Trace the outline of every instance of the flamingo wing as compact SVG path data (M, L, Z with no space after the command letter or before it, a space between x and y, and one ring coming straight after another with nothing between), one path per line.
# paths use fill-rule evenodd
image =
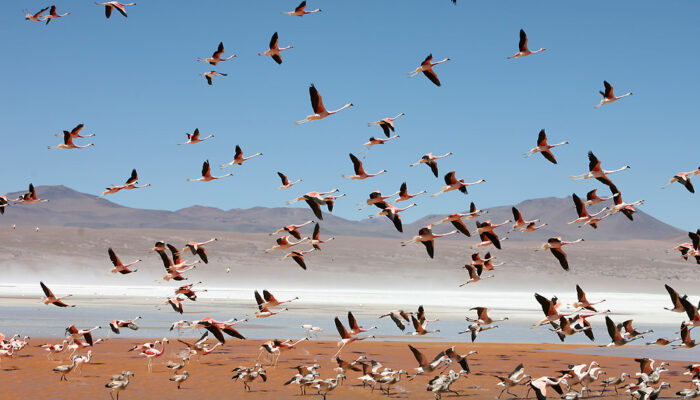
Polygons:
M546 150L540 152L544 158L554 164L557 164L557 162L550 150Z
M282 59L280 54L275 54L270 57L278 64L282 64Z
M389 138L390 136L390 131L392 131L395 129L388 123L383 121L379 123L379 124L383 131L386 137Z
M438 166L436 162L434 161L430 161L426 163L430 168L432 172L437 179L438 176Z
M558 248L550 248L551 253L555 256L559 262L561 266L565 271L569 271L569 267L566 254L562 249Z
M125 184L128 185L136 183L138 180L138 175L136 170L134 169L133 169L130 176L127 180Z
M527 49L528 38L524 30L522 28L519 33L519 38L520 36L519 43L519 51L526 51Z
M256 289L254 293L256 301L256 302L258 306L259 310L261 310L263 309L263 305L265 302L257 290Z
M199 247L196 253L205 264L208 264L208 258L205 250L203 247Z
M205 177L209 175L210 175L210 165L208 160L204 162L202 168L202 176Z
M606 324L607 330L609 335L613 341L618 341L616 340L620 339L620 335L618 329L616 325L610 318L610 317L606 316Z
M455 221L451 221L451 224L460 232L468 237L472 237L468 229L464 223L463 221L459 220Z
M112 248L109 248L108 250L108 254L110 258L111 261L115 267L122 265L120 260Z
M267 290L263 290L263 296L266 302L277 302L277 300L272 293Z
M363 175L365 174L362 163L356 156L351 153L350 152L349 156L353 164L354 170L356 175Z
M351 311L349 311L347 316L348 318L349 326L352 330L356 330L359 329L359 326L354 316Z
M233 337L244 340L247 339L235 329L231 327L226 327L222 329L222 331L232 337Z
M515 221L518 222L521 220L522 220L522 216L520 212L516 207L512 207L512 213Z
M579 197L574 193L572 196L576 209L577 214L580 218L581 217L585 216L586 212L585 207L583 203Z
M535 297L539 304L540 304L543 311L546 316L550 315L550 312L553 311L553 306L551 301L545 297L537 293L535 293Z
M614 98L613 87L613 86L606 81L604 81L605 92L604 92L603 96L606 98Z
M222 55L224 51L224 47L223 42L220 42L216 51L212 54L212 58L218 59Z
M547 144L547 137L544 129L543 129L539 132L538 136L537 143L538 146L546 146Z
M441 84L435 72L431 69L426 70L422 71L425 76L433 83L437 86L441 86Z
M277 172L277 173L280 178L282 182L282 185L288 185L289 183L289 181L286 175L280 172Z
M599 171L600 169L600 165L601 163L593 153L594 152L590 151L588 152L589 166L589 171Z
M488 231L483 233L483 237L484 235L496 248L500 250L501 246L500 241L497 235L493 232Z
M434 258L434 244L433 240L428 240L430 241L424 241L420 242L426 247L426 250L428 254L431 259Z
M335 323L337 330L341 337L341 338L345 339L349 338L349 336L346 329L341 322L338 317L335 317Z
M114 8L116 8L124 17L128 17L124 6L118 3L116 4L115 4Z
M40 280L40 285L45 295L50 298L53 297L54 297L54 295L50 289L42 282Z
M408 346L420 366L422 367L427 365L427 361L426 361L425 357L420 351L409 344Z
M315 240L318 240L320 235L320 224L318 223L316 223L314 229L312 238ZM298 232L297 233L298 235Z
M292 252L293 255L291 257L301 268L305 270L307 269L305 261L303 255L297 252Z
M450 171L444 176L444 180L446 184L447 185L451 185L457 182L456 178L455 177L455 171Z
M212 333L212 334L219 342L223 344L225 343L225 339L222 332L220 328L208 321L206 321L203 325L204 325L204 327L207 331Z
M322 210L321 212L320 205L313 199L307 199L306 202L309 206L313 212L315 216L321 220L323 220Z
M112 10L112 5L108 4L109 5L105 5L105 15L108 20L111 16Z
M304 0L296 7L295 12L303 12L306 6L306 1Z
M269 48L272 49L276 48L278 45L278 34L276 31L272 36L269 44Z
M576 288L578 301L582 303L586 303L589 301L587 301L585 293L579 285L577 283Z
M325 111L324 105L323 105L322 101L322 97L318 92L313 84L312 83L309 89L309 90L312 107L315 113L319 114Z

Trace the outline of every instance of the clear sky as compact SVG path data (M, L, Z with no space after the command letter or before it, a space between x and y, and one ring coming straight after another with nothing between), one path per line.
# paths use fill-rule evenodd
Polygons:
M697 1L656 1L520 2L447 0L309 1L308 9L321 8L324 12L300 18L279 13L294 9L298 1L137 1L126 19L116 12L107 21L103 8L87 0L58 2L58 11L72 14L48 24L24 21L22 7L37 11L50 3L0 1L0 71L2 138L2 192L24 190L30 181L37 185L62 184L84 192L100 193L106 185L124 182L133 167L151 188L112 195L109 199L126 206L175 210L195 204L223 208L276 207L302 193L339 187L349 197L338 201L334 214L351 219L365 218L370 212L354 207L376 188L388 194L406 180L410 191L438 192L445 172L456 169L458 178L488 181L471 189L468 196L453 192L432 199L425 195L416 199L419 206L404 215L406 222L430 213L447 213L465 209L468 200L484 207L514 203L535 197L580 195L597 186L605 196L609 190L596 181L572 182L568 176L587 172L587 150L593 150L608 170L630 165L631 169L612 176L626 201L647 200L642 209L675 226L694 230L700 221L698 198L677 184L664 190L659 189L674 173L700 167L698 132L700 5ZM400 139L372 149L364 163L369 172L387 168L388 173L365 181L350 181L339 176L352 173L348 152L358 153L368 137L382 135L380 127L367 127L367 122L405 112L396 124ZM248 154L263 152L264 156L231 168L234 177L207 183L184 181L199 176L202 162L208 158L214 166L232 160L236 143ZM292 122L312 113L307 88L313 82L330 110L352 101L356 106L326 119L298 126ZM98 135L76 143L94 142L97 146L83 150L46 150L62 140L53 135L85 122L84 132ZM551 142L570 141L570 145L556 149L557 166L538 156L526 160L521 155L535 145L538 130L545 128ZM237 57L214 68L230 76L215 79L212 87L198 74L213 69L195 58L210 56L220 41ZM444 86L437 88L423 76L406 79L428 53L452 60L435 68ZM436 180L425 166L407 167L426 152L443 153L451 150L455 155L439 162L441 177ZM280 46L292 45L281 66L256 53L265 50L273 32L279 32ZM635 95L596 110L603 79L613 83L617 95L630 91ZM522 28L528 33L530 49L547 48L543 53L521 59L505 60L517 50L518 32ZM191 146L176 146L197 126L204 136L214 132L214 140ZM288 191L279 191L278 170L304 181Z

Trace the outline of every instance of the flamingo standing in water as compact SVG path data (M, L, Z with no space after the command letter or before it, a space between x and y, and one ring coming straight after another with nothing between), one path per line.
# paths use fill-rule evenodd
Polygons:
M689 192L694 193L695 191L690 179L693 176L700 174L700 167L697 169L692 171L686 172L681 172L676 174L670 179L668 184L661 187L663 189L671 185L675 182L682 184Z
M423 190L414 194L409 194L407 189L407 185L406 182L403 182L398 192L397 192L399 196L395 201L396 202L402 201L406 201L421 194L423 194L427 192L426 190Z
M401 113L396 116L392 118L384 118L384 119L368 123L368 126L379 125L387 138L391 138L391 132L395 132L394 121L404 115L406 114ZM395 136L398 137L398 135Z
M438 177L439 173L438 172L438 166L435 160L447 157L453 154L451 151L440 156L436 156L431 153L427 153L422 156L420 160L408 166L412 167L421 164L425 164L429 166L435 177Z
M332 360L339 356L342 351L344 347L356 341L366 340L375 337L371 335L363 337L351 336L338 317L335 317L334 321L338 332L342 339L337 343L339 350L333 355Z
M562 242L561 237L552 237L554 238L549 238L547 242L542 245L540 249L535 250L544 250L549 249L551 252L559 262L561 266L565 271L569 271L569 266L566 253L563 251L562 247L566 245L578 243L585 240L581 238L571 242L563 241Z
M255 157L262 156L262 153L257 153L252 155L248 157L243 157L243 152L239 145L236 145L234 158L231 162L224 164L219 165L222 169L233 165L241 165L246 161Z
M390 220L391 220L398 232L403 232L402 223L401 218L399 213L418 205L414 203L409 205L403 208L399 208L389 203L381 202L383 203L374 204L381 209L377 214L386 216Z
M635 206L638 206L644 203L644 200L639 200L632 203L627 203L623 202L621 194L615 185L611 185L610 188L615 197L614 204L610 209L606 215L607 216L614 214L618 212L622 212L631 222L633 219L633 215L636 211Z
M80 123L82 124L79 124L69 132L70 134L72 139L78 138L82 138L93 137L96 135L94 134L80 135L80 131L84 128L84 124ZM60 137L65 135L65 132L68 132L64 130L62 134L55 134L56 137Z
M215 71L209 71L198 75L204 76L206 78L208 85L212 85L213 83L213 78L219 76L227 76L228 74Z
M52 19L55 19L63 17L70 15L70 11L63 14L57 14L56 11L56 6L52 5L50 9L50 10L49 14L43 17L43 20L46 20L46 25L48 25Z
M283 260L286 258L292 258L301 268L305 270L307 269L304 257L307 254L312 252L316 250L316 248L312 248L308 250L293 250L284 256L279 259Z
M339 191L337 188L327 192L309 192L293 200L287 201L286 204L290 205L298 201L305 201L309 206L318 219L323 220L323 218L320 206L326 204L325 199L324 201L323 196L330 194L335 193Z
M169 341L166 337L160 343L162 348L159 350L154 347L149 349L145 349L142 353L138 354L147 358L148 360L148 371L152 373L152 363L153 359L162 356L164 352L165 344Z
M534 51L530 51L527 46L528 42L527 36L524 30L521 28L519 35L520 39L519 40L519 51L514 55L506 58L509 59L523 57L542 52L546 50L544 47Z
M72 294L69 294L62 297L56 297L50 289L42 282L39 283L46 297L42 298L42 302L47 305L52 304L59 307L75 307L75 305L68 305L63 302L62 299L67 298L72 296Z
M327 117L345 109L353 106L353 104L349 103L340 108L336 110L330 111L326 110L323 104L322 97L318 92L313 84L309 87L309 91L312 107L315 114L308 115L305 119L295 122L297 125L316 120L319 120Z
M205 248L204 249L203 245L219 240L217 238L213 238L204 242L200 242L192 241L186 244L182 251L183 252L189 250L193 255L197 254L206 265L208 263L208 259Z
M607 176L607 175L625 170L631 167L627 165L615 170L603 170L601 167L601 163L593 153L590 151L588 152L589 164L589 172L581 175L571 176L572 180L577 180L594 178L608 186L612 186L613 184L611 180Z
M298 240L301 240L301 235L298 229L305 226L313 223L314 221L310 220L298 225L288 225L278 229L278 230L274 232L269 234L269 236L271 236L279 233L286 232L288 233Z
M269 45L269 50L262 53L258 53L259 56L266 55L264 56L269 56L278 64L282 64L282 59L280 53L282 51L293 48L293 46L282 47L282 48L278 47L279 38L276 31L272 36Z
M38 12L34 14L29 13L25 8L24 12L26 13L25 18L25 20L38 22L42 21L45 17L41 15L45 12L45 11L49 9L49 7L45 7Z
M421 64L421 66L417 68L413 71L408 73L408 78L413 77L422 72L429 80L437 86L442 86L436 74L431 67L448 61L451 59L447 58L433 63L432 60L433 56L430 53L424 60Z
M211 57L205 58L198 58L198 61L208 62L212 65L216 65L220 62L227 61L237 56L234 54L226 58L220 58L224 52L224 47L223 42L220 42L216 51L212 55ZM211 86L211 79L207 78L210 83ZM221 74L225 76L227 74Z
M127 264L123 264L111 247L108 250L108 254L112 263L114 267L110 272L115 273L127 274L138 271L136 269L130 270L129 267L143 260L139 259L131 263Z
M80 149L90 147L95 145L92 143L82 146L77 145L73 143L73 139L71 136L70 132L66 131L64 131L64 141L63 143L56 146L48 146L48 149Z
M350 152L349 156L353 164L355 175L342 175L342 177L351 179L352 180L363 180L367 178L377 176L387 172L387 170L382 170L378 172L373 174L369 174L365 172L362 162L354 155Z
M426 250L430 258L434 258L434 239L451 235L456 233L459 231L455 230L444 234L434 234L432 231L432 225L428 225L420 229L417 236L414 236L411 240L402 242L401 245L405 246L410 243L416 243L421 242L426 248Z
M603 197L601 197L597 196L597 189L592 189L594 190L589 191L586 196L587 201L583 203L585 204L583 205L592 205L600 203L609 200L613 199L617 196Z
M278 187L278 189L282 190L291 188L293 186L298 183L302 181L302 179L298 179L294 182L290 182L286 175L281 172L277 172L277 173L280 178L282 182L282 186Z
M468 194L467 187L485 182L485 180L481 179L477 181L469 183L465 183L463 179L457 180L455 176L455 171L451 171L444 176L444 180L447 186L443 186L440 191L431 195L431 197L435 197L443 193L450 192L448 191L458 190L463 193Z
M557 162L550 150L555 147L565 145L570 143L566 141L560 143L549 145L547 142L547 138L544 128L539 133L537 141L537 147L533 148L527 153L523 156L527 158L537 153L542 154L544 158L554 164L557 164Z
M202 177L194 179L188 178L187 180L188 182L197 181L207 182L218 179L219 179L234 175L230 173L220 176L211 176L211 170L209 161L208 160L203 163L202 170Z
M115 9L125 17L128 17L126 11L126 6L135 6L137 3L120 3L116 1L103 2L105 3L93 2L97 5L105 5L105 15L108 20L111 15L113 7Z
M621 96L615 96L613 92L613 86L606 81L604 81L605 92L599 90L599 93L604 97L598 105L594 106L596 109L600 107L605 104L611 103L628 96L630 96L633 94L630 92L625 94Z
M186 135L188 139L186 142L182 143L178 143L178 145L194 144L199 143L214 137L213 133L207 136L208 137L200 138L200 132L198 128L196 128L192 134L188 133L186 133Z
M281 12L281 14L285 14L290 15L302 17L303 16L309 14L321 12L321 9L310 10L308 11L305 10L306 6L306 1L304 0L296 7L294 11L285 12Z
M581 223L585 225L589 225L596 229L597 229L597 223L607 216L599 216L609 208L605 207L600 210L600 211L594 214L590 214L587 212L585 203L574 193L572 196L575 205L578 218L574 220L566 223L568 224Z

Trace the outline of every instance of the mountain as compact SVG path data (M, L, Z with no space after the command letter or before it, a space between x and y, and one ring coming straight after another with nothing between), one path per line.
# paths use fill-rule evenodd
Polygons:
M20 226L52 226L79 227L99 229L112 228L144 228L221 231L248 233L269 233L288 223L298 223L315 218L307 207L265 208L261 207L225 210L197 205L175 211L140 209L121 206L103 198L96 199L94 195L79 192L61 185L55 186L40 186L36 188L39 197L49 199L48 203L11 206L6 208L5 215L0 218L3 224L16 224ZM663 239L683 235L683 231L656 219L640 210L636 213L634 222L629 221L622 215L615 215L605 220L595 232L590 226L581 227L565 223L576 218L573 202L570 198L554 198L550 197L524 201L516 205L526 220L540 218L547 226L535 232L529 233L514 232L507 234L510 224L496 230L501 237L508 236L510 240L542 240L552 236L562 236L567 240L583 237L587 240ZM404 234L399 234L385 217L353 221L340 218L324 211L323 232L330 235L384 237L405 237L416 233L420 227L441 220L442 215L429 215L409 224L404 224ZM496 224L512 218L511 206L491 207L481 220L490 219ZM436 233L451 230L453 226L447 224L435 227ZM590 208L594 213L603 206L599 204ZM8 198L17 198L21 192L8 194ZM468 221L467 226L474 231L474 221Z

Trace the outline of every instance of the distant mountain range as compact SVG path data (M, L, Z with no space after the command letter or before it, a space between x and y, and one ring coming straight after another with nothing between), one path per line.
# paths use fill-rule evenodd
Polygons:
M94 195L79 192L60 185L56 186L37 186L37 192L41 198L47 198L49 202L36 205L20 205L7 207L5 215L0 217L1 223L23 226L65 226L101 229L108 228L144 228L221 231L248 233L268 233L274 231L284 224L299 223L316 218L307 207L266 208L262 207L225 210L197 205L175 211L140 209L121 206L103 198L96 199ZM602 222L596 231L588 226L582 228L565 223L576 218L575 208L571 199L550 197L528 200L515 205L527 220L540 218L547 226L535 232L529 233L514 232L507 235L512 240L541 240L553 236L562 236L566 239L581 237L591 240L664 239L684 235L683 231L656 219L640 210L634 216L634 222L629 221L622 215L615 215ZM429 215L404 226L404 235L398 233L386 217L352 221L337 217L324 210L323 233L331 235L384 237L405 237L415 234L419 228L442 218L442 215ZM479 219L491 219L495 224L507 219L512 219L511 206L488 208L479 203L479 208L488 210L488 214ZM435 228L436 233L454 229L449 223ZM496 231L503 237L509 229L503 227ZM468 229L474 231L474 221L467 221ZM599 204L590 208L596 211L603 207ZM10 193L10 198L16 198L20 193Z

